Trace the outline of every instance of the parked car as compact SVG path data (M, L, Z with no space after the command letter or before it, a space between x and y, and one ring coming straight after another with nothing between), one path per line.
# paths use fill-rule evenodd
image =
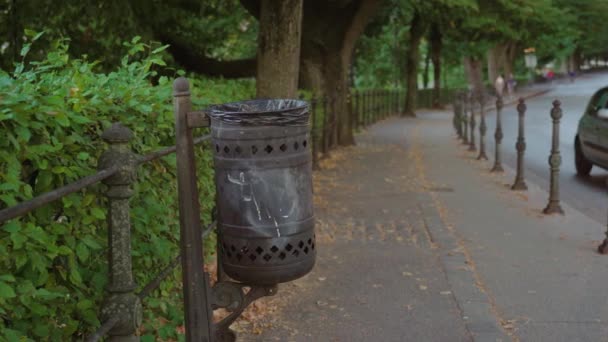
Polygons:
M574 145L575 147L575 166L578 175L585 176L589 175L592 168L595 165L608 170L608 86L597 91L592 97L579 123Z

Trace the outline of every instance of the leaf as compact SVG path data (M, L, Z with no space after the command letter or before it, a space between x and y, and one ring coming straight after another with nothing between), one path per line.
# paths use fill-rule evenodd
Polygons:
M20 52L20 56L25 57L30 50L31 46L31 44L24 44Z
M88 153L84 152L80 152L79 154L78 152L77 158L80 160L85 160L89 159L90 155Z
M76 254L80 261L84 263L85 262L87 261L90 255L89 249L87 247L84 243L80 242L79 242L76 247Z
M92 249L97 250L101 249L102 247L92 236L88 235L86 236L85 236L80 240L83 242L89 247Z
M77 308L80 310L85 310L93 307L94 303L93 301L86 299L82 299L84 300L79 301L77 305Z
M13 249L20 249L24 246L23 245L27 239L27 237L19 232L15 232L10 234L10 238L13 243Z
M12 287L7 284L4 282L0 281L0 298L12 298L16 297L16 295Z
M20 225L16 222L18 221L10 221L2 226L2 228L6 231L10 233L14 233L19 231L20 229Z
M153 50L151 53L152 54L156 54L161 52L167 49L170 45L167 44L167 45L162 46Z
M98 219L105 219L106 216L104 212L99 208L95 207L91 209L91 213L93 216L94 217Z
M10 282L14 282L16 281L13 275L7 274L3 274L5 275L0 275L0 281Z
M34 325L33 330L32 330L35 335L39 337L47 337L49 334L49 327L42 322L38 322L38 324Z

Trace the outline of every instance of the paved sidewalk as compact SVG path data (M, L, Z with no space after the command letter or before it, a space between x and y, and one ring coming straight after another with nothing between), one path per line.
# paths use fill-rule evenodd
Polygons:
M268 314L254 334L240 333L243 341L518 341L608 341L608 257L597 254L595 249L603 237L604 225L565 205L566 216L545 216L540 213L547 201L547 193L530 181L528 192L514 192L509 189L515 174L508 168L504 174L490 174L492 161L481 162L454 137L450 112L420 112L416 119L393 118L377 123L358 137L358 146L336 151L315 176L315 198L319 254L316 267L311 274L295 282L281 285L278 295L270 300L275 311ZM487 152L492 160L494 148L492 134L487 135Z
M603 237L604 225L563 204L566 216L545 216L541 212L547 202L548 194L528 180L529 192L513 192L508 188L514 179L514 172L508 168L506 174L489 174L493 161L478 162L476 153L466 152L454 137L446 122L450 113L423 113L413 134L424 160L426 179L453 191L436 193L434 197L438 205L446 209L442 211L444 220L458 235L481 286L487 291L498 320L505 330L521 341L608 341L608 258L594 252ZM494 147L491 136L487 136L488 155L492 158Z
M316 267L310 275L293 283L281 285L277 297L271 300L279 307L276 312L269 314L260 335L239 335L243 340L260 341L471 341L471 336L455 300L436 250L430 239L429 225L440 225L439 213L434 209L432 199L420 181L418 165L410 161L415 157L405 143L405 133L400 126L385 138L372 135L363 135L358 146L333 152L331 158L322 164L323 170L315 174L315 202L316 206L318 258Z

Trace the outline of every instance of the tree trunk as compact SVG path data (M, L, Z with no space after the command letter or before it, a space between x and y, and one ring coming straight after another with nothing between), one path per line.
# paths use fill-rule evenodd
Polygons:
M430 44L425 57L425 61L423 73L423 89L427 89L428 88L429 80L429 70L431 57Z
M499 74L499 63L498 50L498 46L494 46L487 51L487 62L488 76L488 80L490 84L494 84L494 83L497 78Z
M433 64L434 80L433 97L432 102L434 108L441 108L441 62L442 40L442 34L439 28L438 24L435 23L431 28L430 37L430 43L431 57Z
M304 4L300 81L302 87L312 89L314 93L333 97L329 111L335 116L335 123L332 140L333 144L349 145L354 143L350 111L347 100L349 89L349 71L356 42L382 0L356 0L349 2L343 7L338 7L334 4L322 0L317 1L307 0Z
M425 30L424 23L420 13L416 11L410 24L410 37L406 60L406 93L404 107L404 116L415 116L416 103L417 99L417 84L419 55L419 48L420 42Z
M581 66L584 62L582 55L582 54L579 49L576 49L573 55L573 59L574 69L575 72L579 72L581 67Z
M293 98L297 97L299 69L303 0L262 0L260 9L257 57L257 74L256 85L258 98Z
M475 92L475 94L479 94L483 89L483 77L482 62L479 58L468 56L466 56L462 59L465 67L465 73L469 84L469 88Z
M504 68L504 73L506 78L510 78L508 77L513 74L513 65L517 56L517 44L514 42L510 42L506 45L505 49Z

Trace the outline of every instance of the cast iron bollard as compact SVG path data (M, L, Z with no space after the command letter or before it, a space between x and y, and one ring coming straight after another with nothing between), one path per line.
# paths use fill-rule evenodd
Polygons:
M476 151L475 132L476 124L474 106L473 94L471 93L469 94L470 110L471 115L470 118L470 127L469 132L470 130L469 145L469 151Z
M602 243L598 247L598 252L605 255L608 254L608 229L607 229L605 233L606 237ZM606 227L608 228L608 226Z
M486 153L485 143L485 139L487 128L485 117L485 96L482 89L479 94L478 101L479 99L480 113L480 118L481 118L479 127L480 135L479 140L480 138L479 147L480 145L479 154L476 160L488 160Z
M495 140L495 162L491 172L503 172L502 162L501 157L501 145L503 137L502 126L501 120L503 103L502 96L498 95L496 102L496 114L497 112L496 121L496 128L494 136Z
M130 150L129 142L134 135L128 128L118 123L114 123L111 127L103 132L102 139L110 146L99 158L99 170L120 166L120 172L102 181L107 187L105 194L108 199L108 239L109 243L108 262L108 276L109 282L106 288L108 295L104 300L101 312L101 321L106 321L119 314L119 320L108 333L110 337L107 341L134 342L140 340L137 331L142 321L142 307L140 299L134 292L137 286L134 280L132 269L131 246L130 198L133 194L132 186L136 179L137 155Z
M516 144L517 156L517 166L516 175L514 183L511 188L513 190L527 190L528 188L524 176L524 154L526 149L526 145L524 131L524 123L525 113L527 108L524 99L520 97L519 102L517 107L518 115L518 135Z
M559 168L561 164L561 157L559 149L559 126L562 115L562 111L560 107L561 103L558 99L553 102L553 107L551 111L551 116L553 123L552 145L551 154L549 158L549 162L551 174L550 183L550 191L549 202L547 206L543 211L543 213L548 214L558 213L563 215L564 213L563 209L561 208L559 194Z

